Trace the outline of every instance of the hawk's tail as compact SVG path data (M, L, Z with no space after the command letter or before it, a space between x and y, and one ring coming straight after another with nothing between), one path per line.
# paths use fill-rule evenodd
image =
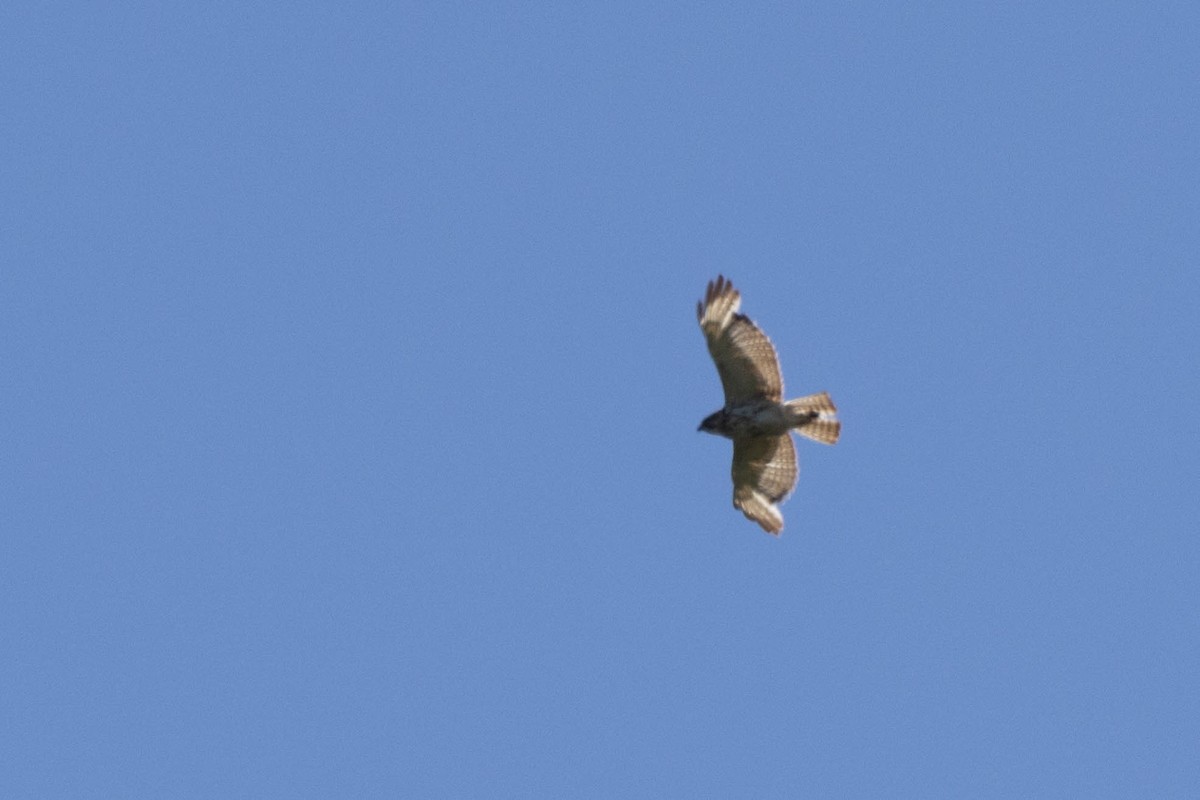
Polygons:
M828 394L823 392L787 401L784 405L790 414L792 424L798 434L825 444L833 444L838 441L840 433L840 423L836 417L836 408Z

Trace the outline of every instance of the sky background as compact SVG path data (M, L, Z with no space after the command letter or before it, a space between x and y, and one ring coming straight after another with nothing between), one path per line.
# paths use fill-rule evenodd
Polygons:
M1200 324L1200 9L1194 4L437 3L9 5L0 12L0 650L0 795L6 798L649 797L1195 797L1200 790ZM731 508L730 445L695 428L723 399L693 314L708 279L727 274L779 350L789 395L829 390L845 426L836 448L798 441L803 472L776 540Z

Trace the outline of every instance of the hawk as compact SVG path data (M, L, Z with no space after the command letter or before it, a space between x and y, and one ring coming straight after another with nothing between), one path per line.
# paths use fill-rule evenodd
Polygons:
M793 491L798 475L798 465L790 430L824 444L836 444L840 434L840 423L836 417L836 409L827 392L784 401L782 377L776 352L770 340L749 318L739 313L740 293L722 276L708 283L704 298L697 306L698 320L721 380L725 398L724 408L704 418L697 430L732 439L734 448L732 465L733 505L771 534L778 535L784 526L778 505Z

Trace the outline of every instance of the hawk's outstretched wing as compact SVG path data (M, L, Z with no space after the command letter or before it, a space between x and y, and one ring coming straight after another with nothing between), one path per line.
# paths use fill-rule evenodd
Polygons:
M762 397L778 403L782 399L783 383L776 353L769 339L749 318L736 312L740 305L740 294L722 275L708 284L704 300L697 305L698 319L722 382L727 407Z
M756 522L767 532L778 535L783 527L783 518L778 506L791 492L796 484L799 470L791 435L786 433L776 437L758 437L734 439L732 477L734 486L733 505L742 510L746 517Z

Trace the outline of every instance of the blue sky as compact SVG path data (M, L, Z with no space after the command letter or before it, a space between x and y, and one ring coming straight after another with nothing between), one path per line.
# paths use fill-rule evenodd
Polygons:
M390 4L255 6L224 3L187 7L73 4L1 11L0 165L0 442L0 637L0 793L5 797L1185 797L1200 791L1198 302L1200 298L1200 11L1188 4L726 4ZM730 507L729 444L694 430L722 397L693 315L705 282L725 273L778 347L790 395L829 390L845 424L836 448L799 442L802 474L777 541Z

